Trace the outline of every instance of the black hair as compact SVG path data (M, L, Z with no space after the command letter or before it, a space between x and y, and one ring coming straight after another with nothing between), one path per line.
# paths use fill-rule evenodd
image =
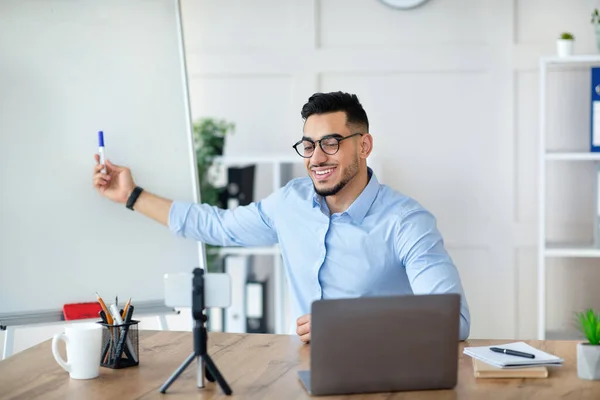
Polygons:
M321 93L316 93L311 96L306 104L302 107L301 114L304 121L314 114L322 114L343 111L346 115L347 124L359 125L361 128L365 129L364 132L368 132L369 126L367 115L357 96L354 94L339 92Z

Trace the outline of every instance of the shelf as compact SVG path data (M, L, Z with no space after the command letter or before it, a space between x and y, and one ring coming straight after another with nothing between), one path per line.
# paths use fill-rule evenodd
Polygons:
M224 256L225 255L279 255L280 251L279 246L268 246L266 247L225 247L219 248L219 254Z
M551 245L547 245L544 253L546 257L569 258L573 257L582 258L591 258L600 257L600 248L597 248L591 245L574 245L570 244L564 245L558 245L555 244Z
M560 57L556 56L544 57L541 58L541 62L545 62L547 64L559 64L582 63L600 63L600 55L596 54L591 54L589 55L574 55L566 57Z
M600 161L600 152L545 152L545 160L552 160L575 161Z

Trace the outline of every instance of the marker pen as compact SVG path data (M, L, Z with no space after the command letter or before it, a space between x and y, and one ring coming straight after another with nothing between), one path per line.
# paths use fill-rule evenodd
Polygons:
M99 152L100 164L104 166L102 170L102 171L105 175L107 173L105 163L104 142L103 131L99 131L98 133L99 147Z

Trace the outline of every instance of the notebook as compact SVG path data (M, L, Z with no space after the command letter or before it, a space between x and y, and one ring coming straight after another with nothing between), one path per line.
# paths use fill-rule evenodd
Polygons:
M564 361L564 359L535 348L523 342L515 342L499 345L472 347L465 347L463 353L477 359L494 366L501 368L523 368L535 366L560 366ZM512 350L534 354L536 358L527 358L495 352L489 349L492 347L499 347Z
M502 368L491 365L472 357L474 376L476 378L547 378L548 374L548 370L546 366L539 366L524 368Z

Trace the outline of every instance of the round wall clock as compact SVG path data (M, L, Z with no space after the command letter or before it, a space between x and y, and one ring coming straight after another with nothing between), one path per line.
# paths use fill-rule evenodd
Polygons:
M429 0L378 0L380 1L384 4L393 8L400 9L408 9L415 8L427 2Z

